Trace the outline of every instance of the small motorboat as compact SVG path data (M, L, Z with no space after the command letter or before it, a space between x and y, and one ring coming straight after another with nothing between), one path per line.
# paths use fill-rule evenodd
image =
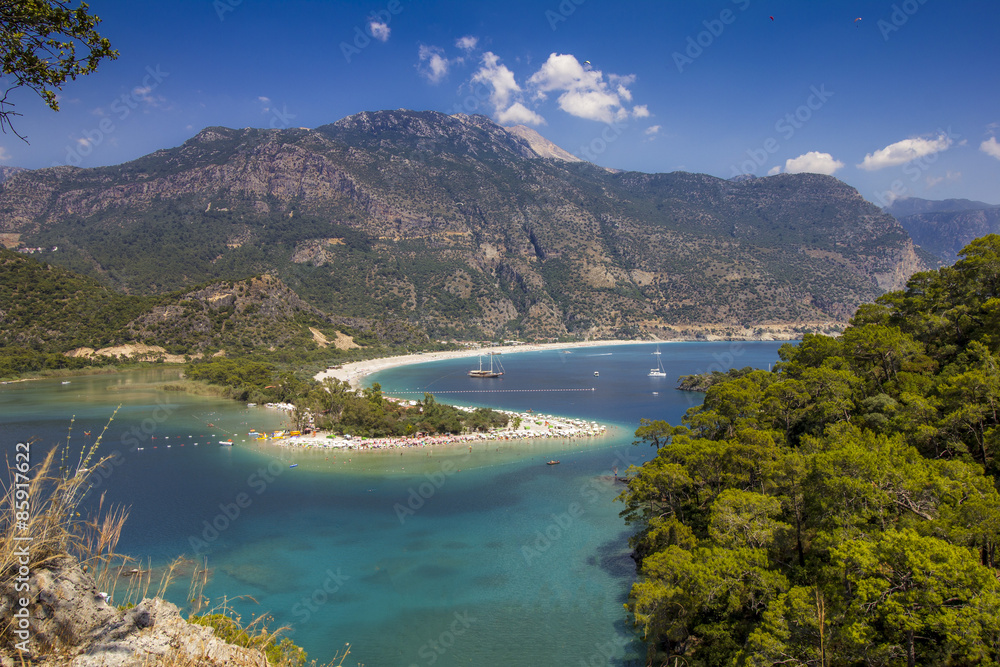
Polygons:
M230 446L234 445L232 440L227 440L225 441L219 441L219 444L225 446Z
M298 466L297 462L296 464L290 464L289 468L294 468Z
M560 463L560 461L558 460L551 460L546 463L549 465L555 465Z
M599 371L595 371L594 374L595 377L599 377Z

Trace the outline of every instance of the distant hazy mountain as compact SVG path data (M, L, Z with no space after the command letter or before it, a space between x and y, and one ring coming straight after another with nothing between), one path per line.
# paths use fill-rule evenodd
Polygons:
M45 257L131 293L163 292L212 279L235 279L271 272L312 306L340 316L404 318L435 335L542 337L632 335L675 327L783 324L806 326L846 320L859 304L902 285L912 273L927 267L900 224L836 178L812 174L783 175L733 182L702 174L614 172L579 161L530 130L506 130L485 117L399 110L361 113L315 129L278 130L207 128L178 148L162 150L123 165L90 169L59 167L16 174L0 188L0 232L20 235L21 243L60 250Z
M998 206L982 202L965 199L930 200L913 197L908 197L895 201L883 210L898 218L918 214L931 213L952 212L998 208Z
M957 253L972 240L987 234L1000 232L1000 206L963 199L954 199L935 201L915 198L897 200L885 210L897 218L916 244L933 255L945 265L953 264L958 258Z

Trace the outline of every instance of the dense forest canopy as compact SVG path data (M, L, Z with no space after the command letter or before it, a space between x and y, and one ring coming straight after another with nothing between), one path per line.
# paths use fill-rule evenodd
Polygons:
M991 235L969 243L954 266L914 275L904 291L890 293L859 309L842 337L807 335L799 345L784 345L774 372L754 371L709 387L703 405L690 410L679 425L644 419L635 442L657 447L656 457L637 470L621 496L627 521L640 529L633 539L642 577L633 587L628 606L648 643L650 664L723 665L927 665L1000 663L1000 586L997 575L997 544L1000 539L1000 495L997 491L1000 410L1000 236Z

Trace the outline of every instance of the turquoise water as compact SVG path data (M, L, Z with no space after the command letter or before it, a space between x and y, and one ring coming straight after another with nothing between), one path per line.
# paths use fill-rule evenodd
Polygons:
M388 392L419 399L428 390L442 401L579 417L612 424L611 436L595 440L549 440L397 452L333 454L240 442L250 428L280 427L280 414L231 402L160 391L155 386L176 370L72 378L68 386L50 380L0 386L0 410L6 451L18 440L37 435L36 458L44 444L65 440L71 414L76 414L71 444L93 440L118 402L124 404L104 439L103 452L119 454L92 496L131 506L119 549L161 564L182 553L206 559L213 575L204 593L214 601L248 595L232 604L245 616L269 612L313 658L326 659L350 641L352 665L626 665L642 655L622 607L635 572L627 548L628 529L623 525L612 471L646 460L652 453L630 444L640 417L677 421L701 396L674 390L677 375L742 365L765 367L777 360L777 343L674 343L659 346L667 378L646 377L656 360L651 344L502 355L506 374L499 380L469 379L464 373L476 360L452 360L395 369L372 376ZM183 606L189 569L167 596ZM217 441L235 435L237 447L220 447Z

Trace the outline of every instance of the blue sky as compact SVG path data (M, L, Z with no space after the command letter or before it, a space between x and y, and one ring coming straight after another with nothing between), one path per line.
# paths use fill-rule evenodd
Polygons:
M655 1L560 0L487 3L380 0L375 1L173 0L164 2L93 0L90 7L121 57L62 89L58 114L24 90L10 95L21 115L14 123L31 143L0 134L0 164L37 168L65 164L87 167L114 164L182 143L204 127L316 127L364 110L401 108L486 114L502 124L525 123L569 151L603 166L648 172L691 171L721 176L802 171L830 173L857 188L865 198L883 206L896 197L969 198L1000 205L1000 49L995 47L1000 5L996 0L772 0Z

